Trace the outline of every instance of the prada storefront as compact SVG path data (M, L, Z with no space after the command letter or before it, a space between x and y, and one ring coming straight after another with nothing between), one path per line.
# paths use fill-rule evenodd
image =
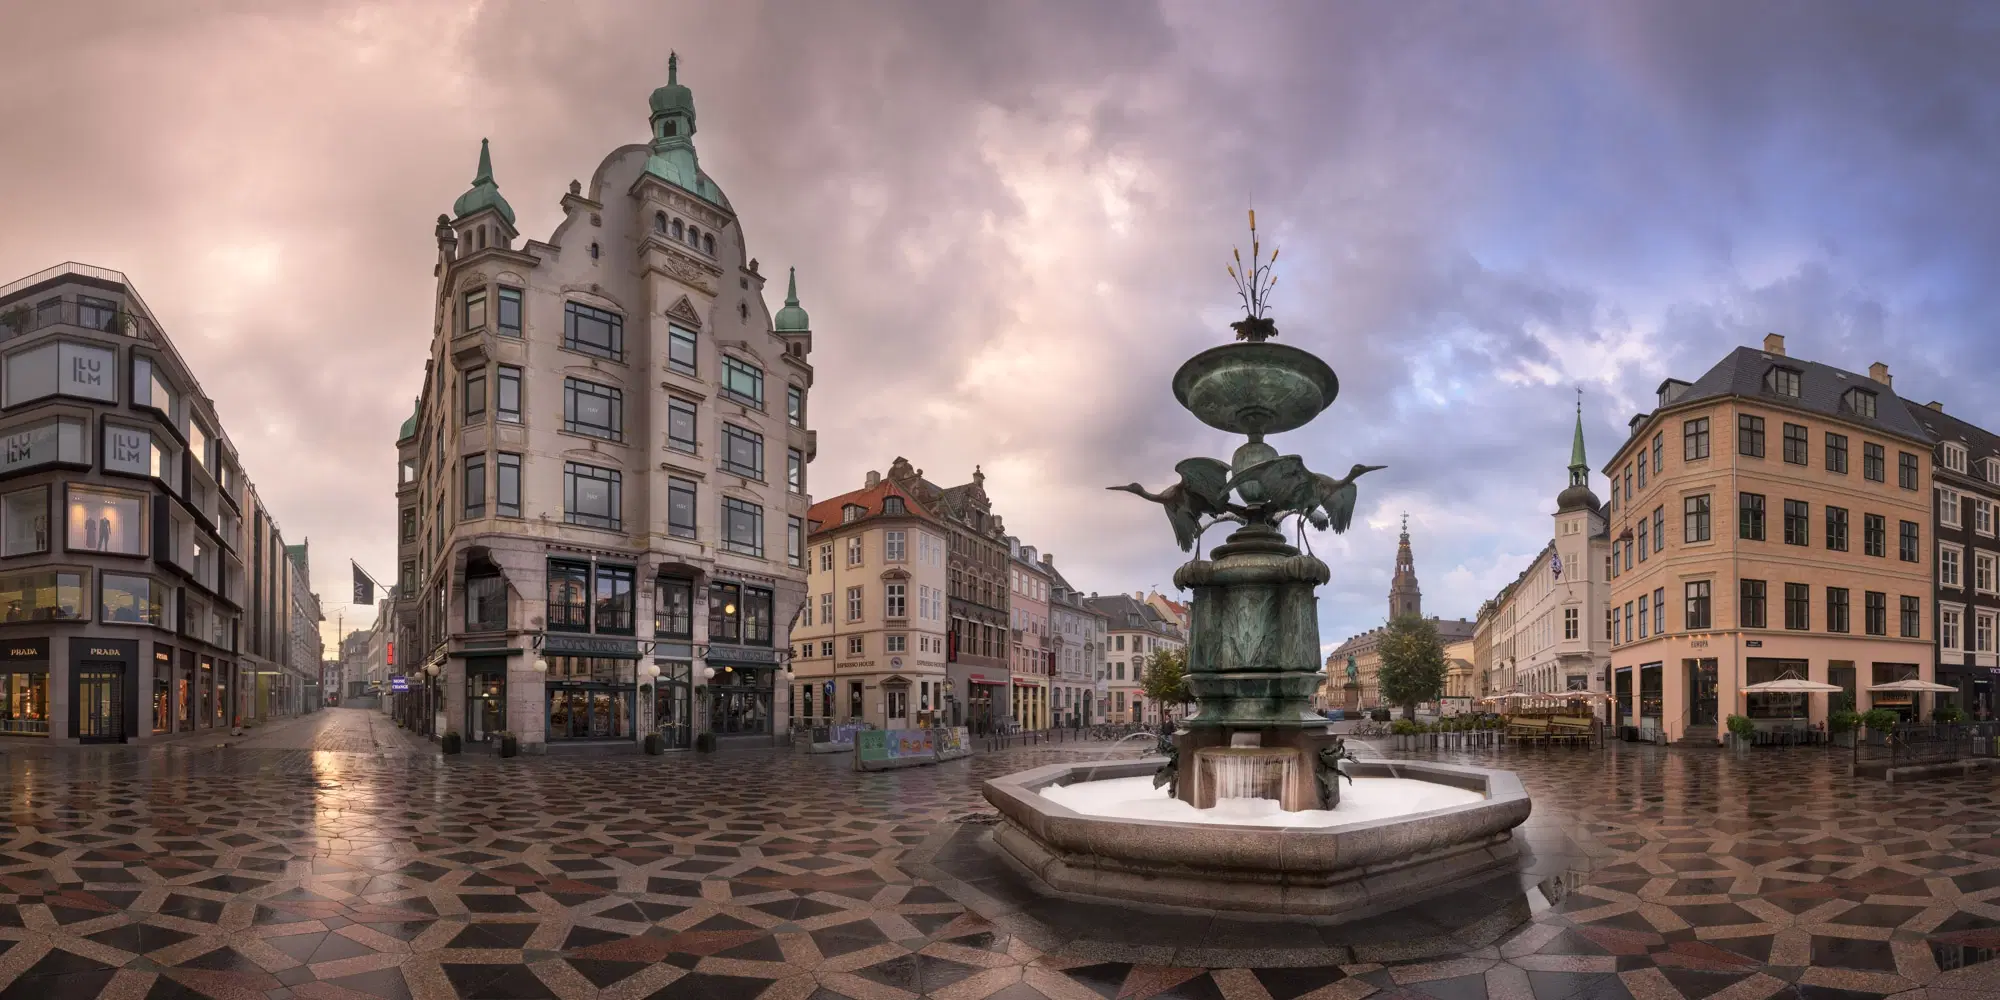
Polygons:
M13 639L0 646L0 735L49 736L49 639L33 639Z

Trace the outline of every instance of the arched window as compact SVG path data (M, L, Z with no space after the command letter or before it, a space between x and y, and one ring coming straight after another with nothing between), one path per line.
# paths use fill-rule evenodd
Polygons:
M600 248L598 243L593 242L589 245L588 252L593 260L599 259L600 255Z
M748 312L747 303L739 303L739 318L746 320Z
M483 249L486 245L486 226L480 225L475 232L475 249Z
M703 248L704 252L712 256L715 251L715 246L712 234L704 234L702 238Z
M671 235L677 240L682 238L683 234L683 225L680 219L674 219L671 226Z
M687 231L686 241L691 247L695 247L699 245L700 232L697 228L690 226Z
M656 212L654 219L654 228L656 232L663 233L667 232L667 218L663 212Z

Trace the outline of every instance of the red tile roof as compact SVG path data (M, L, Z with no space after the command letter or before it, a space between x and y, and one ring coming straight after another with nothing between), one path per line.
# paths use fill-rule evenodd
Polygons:
M823 530L831 530L845 523L844 509L852 504L865 507L861 520L883 515L885 498L893 496L902 498L909 515L935 520L936 516L912 495L886 478L875 486L849 492L817 502L808 511L809 534L816 534Z

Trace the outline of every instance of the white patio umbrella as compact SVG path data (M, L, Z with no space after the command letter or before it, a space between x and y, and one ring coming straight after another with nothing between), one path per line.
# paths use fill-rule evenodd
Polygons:
M1909 679L1870 686L1867 690L1872 692L1879 691L1925 693L1957 693L1960 688L1933 682L1916 679Z
M1792 677L1788 677L1744 686L1743 693L1832 693L1845 691L1841 686Z

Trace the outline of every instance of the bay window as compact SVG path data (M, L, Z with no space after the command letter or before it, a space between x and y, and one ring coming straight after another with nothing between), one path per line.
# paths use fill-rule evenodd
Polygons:
M67 550L136 555L147 555L145 514L146 496L72 484L67 487L67 533L66 546Z

